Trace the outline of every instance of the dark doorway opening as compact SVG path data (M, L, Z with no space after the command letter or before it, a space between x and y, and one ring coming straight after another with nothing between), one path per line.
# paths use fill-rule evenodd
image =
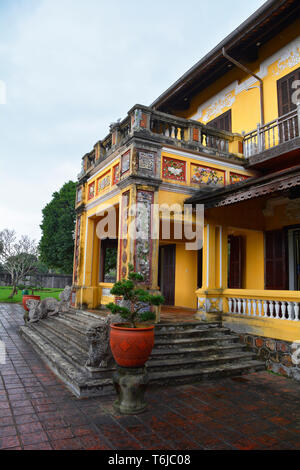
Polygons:
M106 239L101 241L100 250L100 271L99 276L100 282L109 283L115 283L117 279L117 264L118 244L118 240L114 239Z
M176 249L176 245L166 245L160 247L159 254L159 270L158 283L160 287L161 292L165 299L165 305L174 306L175 304L175 267Z

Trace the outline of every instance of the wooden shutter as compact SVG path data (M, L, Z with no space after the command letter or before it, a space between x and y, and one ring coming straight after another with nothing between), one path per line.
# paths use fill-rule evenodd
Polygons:
M231 132L232 130L231 110L229 110L206 124L217 129L226 131Z
M243 258L243 237L239 236L231 236L228 238L229 246L229 270L228 283L228 287L232 289L241 289L243 286L242 280Z
M292 102L292 96L296 89L292 88L292 83L296 80L300 80L300 68L287 75L281 79L277 81L278 99L278 111L279 117L284 115L297 108L296 104Z
M288 277L287 270L287 259L286 236L285 232L282 230L277 230L275 231L269 231L265 233L265 289L272 290L286 290L287 288Z

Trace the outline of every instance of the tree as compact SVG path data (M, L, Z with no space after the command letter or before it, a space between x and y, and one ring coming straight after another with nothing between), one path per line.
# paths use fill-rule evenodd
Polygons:
M26 278L26 276L34 274L36 272L38 260L38 252L36 242L27 236L22 236L18 239L15 231L13 230L6 229L0 232L0 261L3 266L4 270L10 274L13 289L10 298L13 298L15 294L16 296L18 283Z
M146 307L150 305L158 306L164 303L165 300L163 296L150 294L148 291L139 286L144 281L144 277L140 274L135 272L133 266L129 264L129 270L128 279L124 279L115 283L111 290L111 294L117 296L122 296L126 306L121 306L112 302L106 306L112 313L116 314L118 313L123 318L129 322L131 328L137 328L136 320L145 321L155 319L155 314L149 310L146 311Z
M46 264L51 269L68 274L71 274L73 270L74 240L73 238L74 234L76 215L75 209L76 187L76 183L69 181L57 192L53 194L51 202L45 206L42 212L43 216L41 227L42 233L42 237L39 244L40 260Z

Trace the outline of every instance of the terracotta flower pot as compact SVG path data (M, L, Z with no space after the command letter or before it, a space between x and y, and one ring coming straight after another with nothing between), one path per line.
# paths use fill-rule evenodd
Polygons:
M110 332L110 344L113 356L118 365L122 367L136 368L141 367L146 363L152 351L154 344L154 326L148 327L139 327L135 329L119 324L112 324Z
M40 301L41 300L40 296L26 295L24 295L22 299L23 306L25 310L25 311L29 311L28 307L27 306L27 300L31 299Z

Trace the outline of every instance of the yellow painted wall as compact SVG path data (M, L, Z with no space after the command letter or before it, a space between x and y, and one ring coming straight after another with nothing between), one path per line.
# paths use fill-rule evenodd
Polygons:
M243 265L243 289L264 289L264 232L249 230L245 230L228 228L228 235L242 236L244 240L244 249L245 257Z
M213 119L231 109L232 111L232 132L239 133L243 131L248 132L256 128L259 121L260 123L260 106L258 82L252 83L249 90L240 90L235 88L234 82L237 81L238 86L243 85L250 76L235 67L233 67L222 77L197 95L192 99L190 107L187 111L177 114L183 117L198 120L206 124ZM260 65L282 50L281 56L279 60L275 60L267 66L267 75L263 78L264 88L264 99L265 121L266 123L278 117L277 85L277 81L294 70L300 67L300 50L299 46L288 56L284 55L284 48L289 44L299 38L300 24L300 19L295 18L295 22L267 43L260 47L258 60L254 63L250 64L245 64L253 73L257 74L260 70ZM202 108L202 116L199 116L199 108Z
M175 306L179 306L196 309L197 305L197 298L195 292L197 288L197 252L193 251L187 251L184 244L176 244L176 260L175 283Z

